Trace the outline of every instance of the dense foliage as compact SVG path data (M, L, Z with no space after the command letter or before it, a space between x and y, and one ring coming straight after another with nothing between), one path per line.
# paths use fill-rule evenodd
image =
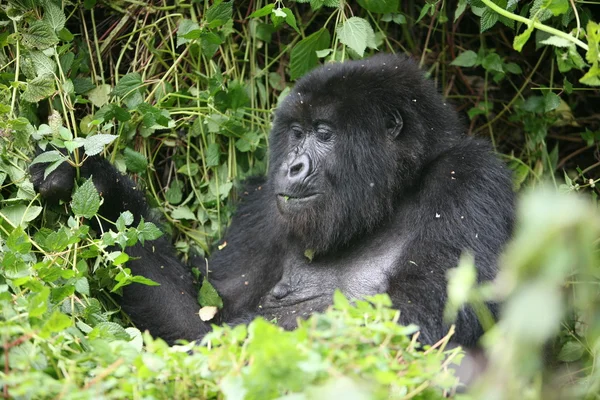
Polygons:
M182 257L199 269L232 215L237 182L265 171L267 140L272 111L297 79L319 63L366 56L383 50L410 53L456 107L463 111L469 134L487 136L514 172L515 190L533 192L522 196L516 237L507 249L499 278L492 287L475 287L472 263L467 256L450 278L448 318L464 303L480 304L486 299L504 301L502 319L483 338L489 367L465 397L528 398L599 398L600 374L595 364L600 356L600 218L596 210L600 164L600 4L570 0L429 0L422 2L391 0L204 1L12 0L0 2L0 349L0 384L4 398L331 398L438 398L455 395L457 384L450 365L463 357L459 349L446 349L451 336L432 348L420 351L413 328L396 325L398 314L383 296L351 304L339 294L334 309L303 322L298 330L288 333L261 319L237 328L218 328L199 346L170 347L138 331L119 310L114 300L123 286L135 282L153 284L128 270L125 247L169 233ZM65 161L78 168L90 156L101 153L136 179L157 209L164 226L145 221L133 227L131 214L124 213L110 232L93 232L89 226L102 200L90 181L80 181L71 201L60 205L42 204L27 175L32 162L51 162L48 173Z

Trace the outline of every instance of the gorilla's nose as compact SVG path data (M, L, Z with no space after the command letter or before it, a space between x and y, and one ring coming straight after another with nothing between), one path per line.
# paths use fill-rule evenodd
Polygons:
M311 161L307 154L302 154L293 160L288 170L288 179L290 183L300 183L303 181L312 173L311 168Z
M272 289L271 293L274 298L278 300L280 300L287 296L292 290L290 285L285 283L279 283Z

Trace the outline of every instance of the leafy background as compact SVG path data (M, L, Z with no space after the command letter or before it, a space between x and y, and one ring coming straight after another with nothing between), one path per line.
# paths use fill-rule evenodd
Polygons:
M338 395L347 398L598 398L600 375L595 363L600 351L598 180L600 128L599 3L592 1L556 0L517 1L513 0L405 1L394 0L208 1L102 1L9 0L0 3L0 382L4 398L327 398ZM120 289L131 282L153 283L141 276L132 276L125 248L139 241L152 240L164 231L171 236L182 258L201 269L232 215L239 180L266 171L267 137L274 108L298 78L320 63L364 57L382 51L408 53L463 116L469 135L487 136L514 173L514 189L523 192L515 240L507 248L498 282L488 288L475 286L472 263L467 257L450 276L448 316L466 302L477 305L488 299L503 301L502 319L485 335L483 345L489 366L467 393L457 394L457 382L450 364L459 362L465 354L447 346L450 335L431 349L418 349L413 327L401 327L385 296L351 304L337 293L333 310L312 317L293 332L285 332L260 319L247 326L215 329L202 346L169 347L136 329L115 304ZM102 153L121 171L131 174L159 212L160 228L148 221L132 227L132 215L124 213L111 231L94 235L87 222L96 217L101 198L89 181L80 181L70 202L54 206L42 203L28 178L28 167L35 162L49 163L48 173L66 161L77 169L90 156ZM476 356L468 353L462 365L476 362Z

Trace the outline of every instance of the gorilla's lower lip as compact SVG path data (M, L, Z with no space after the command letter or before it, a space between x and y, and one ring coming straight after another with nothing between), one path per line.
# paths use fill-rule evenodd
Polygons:
M279 200L281 200L285 202L299 202L308 201L313 199L320 195L319 193L315 193L304 195L293 195L283 194L281 193L277 195Z

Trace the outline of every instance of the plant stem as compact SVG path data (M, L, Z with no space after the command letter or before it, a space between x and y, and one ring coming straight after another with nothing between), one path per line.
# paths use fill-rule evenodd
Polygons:
M563 32L559 30L546 25L538 21L532 20L513 13L500 7L494 3L490 0L481 0L485 5L499 14L513 20L524 23L528 26L533 26L535 28L565 39L588 51L588 45L575 37L567 33Z

